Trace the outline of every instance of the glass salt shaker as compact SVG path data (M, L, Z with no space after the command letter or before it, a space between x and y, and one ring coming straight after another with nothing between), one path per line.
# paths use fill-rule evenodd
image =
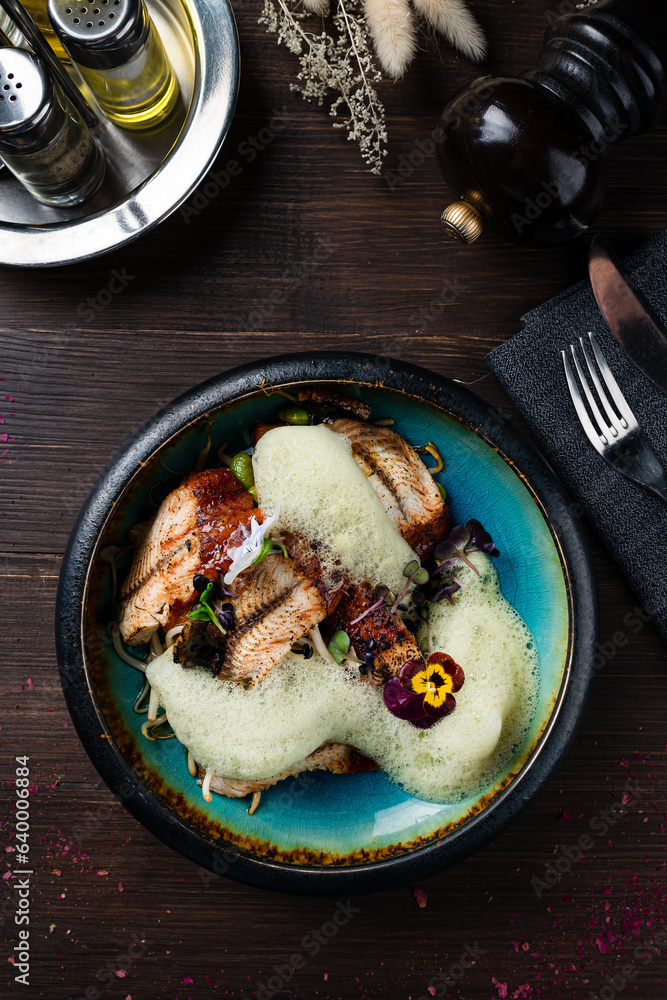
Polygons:
M48 13L55 33L104 112L115 124L130 129L147 129L164 120L175 107L180 92L178 82L159 35L142 0L75 0L48 0Z
M96 192L103 181L105 170L104 154L81 117L37 56L22 49L0 47L0 158L17 178L39 201L52 206L65 206L78 204Z

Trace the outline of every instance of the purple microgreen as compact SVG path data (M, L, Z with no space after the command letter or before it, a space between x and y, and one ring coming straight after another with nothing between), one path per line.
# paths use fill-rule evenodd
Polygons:
M356 624L373 612L382 607L385 603L385 597L383 596L377 600L367 609L350 622L350 626Z
M234 598L236 597L235 593L230 590L225 586L224 581L224 575L221 570L217 570L218 580L218 585L219 591L222 597Z
M432 603L437 603L445 598L453 607L454 605L453 594L462 589L461 585L454 581L453 581L435 592L431 599Z
M479 521L475 519L472 519L467 522L466 526L470 532L470 542L474 550L480 551L490 556L497 557L499 553L489 533L487 532Z

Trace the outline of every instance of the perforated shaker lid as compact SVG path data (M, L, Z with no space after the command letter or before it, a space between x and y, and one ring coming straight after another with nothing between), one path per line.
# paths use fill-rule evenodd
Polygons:
M92 3L85 0L48 0L47 7L48 15L54 31L73 61L81 66L98 69L111 68L124 65L139 52L146 41L150 26L150 20L143 0L96 0Z
M45 66L37 56L26 51L10 47L1 47L0 52L0 153L25 153L42 147L48 139L52 114L55 106L53 81Z

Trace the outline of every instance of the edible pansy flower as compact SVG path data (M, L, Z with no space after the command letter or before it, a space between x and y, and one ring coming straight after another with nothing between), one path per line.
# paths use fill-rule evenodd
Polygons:
M397 677L392 678L384 685L383 698L386 707L397 717L409 721L418 728L429 728L439 720L453 711L456 706L455 694L463 685L465 678L463 670L448 654L437 652L431 654L426 662L415 660L406 661Z
M224 584L228 586L234 581L239 574L249 567L261 556L265 556L270 549L265 543L265 538L278 517L278 508L273 515L267 518L260 524L255 517L251 518L249 527L250 531L243 541L236 548L230 549L228 554L231 558L231 563L224 577Z

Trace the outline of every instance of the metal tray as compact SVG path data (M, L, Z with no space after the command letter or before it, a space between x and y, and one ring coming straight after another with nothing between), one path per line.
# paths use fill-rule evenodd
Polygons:
M239 48L235 20L228 0L148 0L149 10L167 50L180 83L183 104L163 125L140 134L116 127L101 114L94 132L107 154L107 177L101 191L83 205L65 209L55 209L38 203L6 169L0 171L0 263L21 266L53 266L85 260L120 247L160 223L185 200L208 171L228 132L238 91L239 71ZM94 109L98 108L82 84L81 88Z

